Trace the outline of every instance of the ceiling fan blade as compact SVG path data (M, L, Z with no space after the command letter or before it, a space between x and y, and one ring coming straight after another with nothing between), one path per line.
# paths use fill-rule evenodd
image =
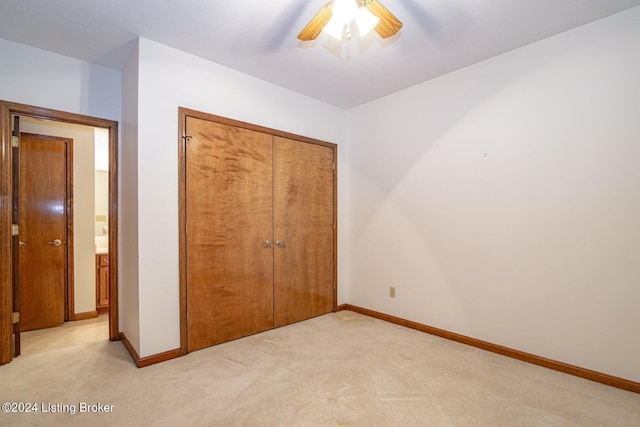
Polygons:
M394 35L402 28L403 24L385 7L377 0L372 0L366 4L366 6L372 14L381 19L374 29L383 38L387 38Z
M323 28L329 21L333 15L331 6L333 2L329 2L323 6L320 10L310 21L305 27L299 34L297 38L303 41L307 41L314 40L321 32Z

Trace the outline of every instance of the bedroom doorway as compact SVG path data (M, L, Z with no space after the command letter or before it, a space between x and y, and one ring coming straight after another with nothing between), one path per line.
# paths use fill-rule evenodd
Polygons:
M18 117L41 119L67 124L87 126L104 129L108 134L108 225L104 227L109 249L109 260L108 267L109 277L107 286L109 298L108 316L109 320L108 336L111 341L119 340L117 279L118 275L118 159L118 123L114 121L15 103L0 101L0 115L2 127L2 135L0 151L0 188L2 192L2 209L0 219L0 229L3 233L0 242L0 250L3 258L0 264L0 353L0 364L9 363L14 356L20 355L20 327L19 256L14 249L20 247L20 237L17 222L18 209L13 201L19 191L18 185L12 177L12 170L19 157L17 149L19 133L14 135L14 121ZM81 315L69 320L79 320L86 318Z

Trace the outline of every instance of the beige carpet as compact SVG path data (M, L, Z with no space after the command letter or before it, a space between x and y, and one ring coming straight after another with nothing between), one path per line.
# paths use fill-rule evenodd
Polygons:
M79 321L66 322L62 326L24 332L21 335L21 353L24 355L31 355L94 342L107 340L109 335L108 314L104 313L95 318Z
M136 368L121 343L103 341L23 356L0 368L0 401L5 402L36 402L39 413L0 413L0 425L123 425L304 426L640 426L640 395L610 387L504 357L348 311L342 311L195 352L184 357L141 369ZM81 403L113 405L113 413L79 413ZM61 404L62 409L75 409L76 414L41 412L43 403L46 409Z

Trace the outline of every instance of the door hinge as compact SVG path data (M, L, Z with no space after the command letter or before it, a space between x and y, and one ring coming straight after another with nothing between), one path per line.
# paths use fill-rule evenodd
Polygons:
M19 146L19 137L17 136L12 136L12 147L14 148L18 148Z
M18 312L13 312L12 315L12 323L15 324L19 323L20 321L20 313Z
M11 235L14 236L18 236L19 234L19 228L18 224L12 224L11 229Z

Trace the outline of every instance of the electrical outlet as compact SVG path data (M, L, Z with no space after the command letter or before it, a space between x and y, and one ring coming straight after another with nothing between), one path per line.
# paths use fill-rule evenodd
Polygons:
M396 296L396 288L394 286L390 286L389 289L389 295L391 298L395 298Z

